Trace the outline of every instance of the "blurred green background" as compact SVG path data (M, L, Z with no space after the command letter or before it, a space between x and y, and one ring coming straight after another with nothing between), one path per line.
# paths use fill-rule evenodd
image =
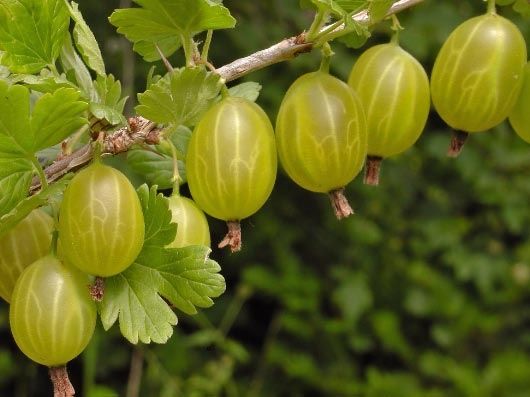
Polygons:
M79 396L284 397L312 396L419 397L529 397L530 393L530 147L516 136L506 123L487 133L472 135L458 160L445 157L450 134L448 129L433 112L425 132L413 149L383 164L381 186L367 188L358 177L346 190L357 215L339 223L334 217L327 197L304 191L280 173L271 199L258 214L243 222L244 251L232 255L214 248L211 256L221 264L228 289L212 308L192 317L179 313L180 322L168 345L130 346L114 327L108 334L100 329L86 353L68 366ZM211 60L217 67L300 32L311 23L312 13L299 11L298 0L243 1L224 0L239 23L234 30L214 34ZM428 72L444 39L457 24L486 9L483 1L428 0L399 16L406 30L402 35L402 45L420 60ZM101 44L110 71L123 80L129 93L142 92L150 65L145 64L115 32L106 19L115 7L128 6L128 0L98 2L79 0L80 6ZM7 305L0 302L0 396L21 397L51 395L46 369L33 364L16 349L7 326ZM295 77L319 67L318 52L249 75L246 79L262 83L264 89L258 101L274 120L282 96ZM332 73L345 79L359 52L336 44ZM367 46L388 40L388 23L383 23L375 30ZM212 242L220 241L225 231L225 224L211 218ZM499 11L518 23L530 43L530 27L507 9ZM180 54L171 58L174 66L183 63ZM133 94L128 109L135 104Z

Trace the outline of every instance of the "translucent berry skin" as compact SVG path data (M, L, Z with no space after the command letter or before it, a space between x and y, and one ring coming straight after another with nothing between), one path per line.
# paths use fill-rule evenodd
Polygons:
M72 266L66 266L58 259L51 255L42 258L35 262L24 270L16 284L12 296L9 315L11 330L16 343L23 353L37 363L51 367L62 366L77 356L85 349L93 334L96 323L96 305L90 298L88 289L89 281L88 276Z
M103 277L107 277L120 273L133 263L143 246L145 228L141 205L135 189L126 177L120 171L96 161L75 176L66 189L61 207L59 224L60 252L67 261L87 273Z
M517 101L509 117L510 124L517 134L526 142L530 143L530 61L524 68L523 86Z
M513 23L498 15L489 13L467 20L454 30L443 45L436 59L431 77L431 93L434 106L444 121L454 129L470 133L488 130L501 122L508 116L516 102L522 83L523 68L527 59L526 45L523 36Z
M15 284L23 270L38 259L49 254L51 248L51 244L53 228L53 219L47 213L40 209L35 209L12 229L0 237L0 297L9 302Z
M430 93L429 82L426 72L418 61L395 42L373 46L362 54L357 61L351 71L348 83L358 95L364 107L368 126L368 155L385 158L401 153L413 145L422 133L427 120L430 107Z
M318 71L300 76L289 88L281 104L276 123L276 138L280 162L291 179L303 188L313 192L326 193L346 186L360 171L367 153L367 135L365 115L361 104L355 92L345 83L326 73Z
M211 243L210 236L209 226L205 215L199 207L193 201L188 198L177 195L169 197L169 208L172 213L172 222L178 223L177 233L175 239L167 248L179 248L194 245L203 245L209 247Z
M239 97L227 97L211 107L196 126L190 140L186 161L188 183L193 199L202 210L213 217L227 221L237 221L248 217L258 211L268 199L273 188L277 170L277 159L273 128L265 112L255 103Z

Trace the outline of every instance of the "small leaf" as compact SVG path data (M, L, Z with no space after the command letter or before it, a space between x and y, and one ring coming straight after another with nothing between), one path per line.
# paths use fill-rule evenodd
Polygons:
M184 68L176 70L151 86L145 93L137 95L140 103L136 108L137 114L159 123L193 126L214 101L219 93L221 88L220 76L211 72L207 72L201 68Z
M69 80L77 84L86 98L93 98L95 95L95 89L93 85L92 78L88 69L74 48L70 35L67 35L63 44L63 47L60 54L60 61L64 69L67 73L68 77L75 77Z
M57 144L76 131L89 121L82 115L89 105L85 102L80 100L78 92L70 88L60 88L52 94L44 94L36 103L32 113L31 122L32 133L35 138L33 149L34 152Z
M171 146L164 140L158 145L152 145L147 148L141 148L130 150L128 153L127 160L132 169L146 178L149 184L156 185L162 189L173 188L173 157ZM186 156L188 144L192 133L190 129L184 126L179 126L175 128L166 128L165 133L171 140L177 151L177 156L180 180L183 185L187 180L185 165L183 160Z
M3 216L11 211L21 201L27 196L29 187L30 186L34 170L34 166L30 160L22 158L2 158L2 154L0 151L0 216Z
M229 89L229 93L231 96L240 97L247 99L250 101L255 102L258 98L262 87L259 83L255 82L245 82L238 85L234 86Z
M66 2L71 16L75 23L73 31L73 36L77 47L87 65L99 75L106 75L105 67L100 49L93 33L85 21L78 7L78 4L72 1L70 5Z
M121 98L121 83L115 79L113 75L108 75L106 76L98 76L94 84L95 92L90 105L90 112L96 117L101 120L106 120L109 124L114 125L125 124L125 118L123 115L123 111L127 98Z
M138 189L146 223L146 235L143 249L139 256L127 270L120 274L107 279L105 296L100 306L101 319L105 329L109 328L119 319L121 333L132 343L144 342L165 343L173 333L172 326L177 323L177 317L163 298L167 299L173 305L186 313L196 313L196 307L210 307L213 302L211 298L219 296L225 289L224 278L219 274L220 268L218 264L207 257L210 251L208 247L193 246L181 249L169 249L163 248L174 239L177 225L171 223L171 213L168 207L168 200L156 192L156 187L149 189L144 185Z
M189 40L195 35L203 31L208 30L231 28L235 25L235 19L230 15L229 10L220 3L209 0L134 0L142 8L117 9L109 19L112 24L117 27L118 32L126 36L134 44L134 49L150 60L156 60L161 58L154 50L156 44L163 49L167 57L180 47L182 40Z
M366 9L370 0L335 0L336 3L343 9L347 12L350 13L354 12L358 12L364 9Z
M394 0L371 0L369 5L368 12L370 19L371 23L375 23L385 18L389 10L394 2Z
M17 74L12 74L8 80L13 84L22 83L28 87L33 91L44 93L52 93L61 88L71 88L78 90L77 86L67 79L66 75L63 74L59 76L54 75L47 69L43 69L39 75Z
M36 208L46 204L51 197L61 194L65 189L73 175L68 174L56 182L52 184L38 193L19 202L17 206L13 208L10 212L4 215L0 219L0 237L14 227L19 222L27 216L30 212Z
M63 0L0 0L0 47L3 51L0 62L7 67L14 73L26 73L31 74L36 73L48 65L54 64L60 52L67 33L70 19L68 10Z

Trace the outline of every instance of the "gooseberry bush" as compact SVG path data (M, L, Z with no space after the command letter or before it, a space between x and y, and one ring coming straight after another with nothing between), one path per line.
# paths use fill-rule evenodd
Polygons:
M354 214L343 190L365 167L365 183L378 185L380 160L402 153L415 143L425 126L431 105L455 132L448 155L457 156L468 134L490 129L508 118L518 135L530 142L530 122L527 109L530 98L526 46L523 36L512 22L498 14L495 0L484 3L484 13L456 27L440 50L429 79L424 67L398 43L401 26L395 14L418 4L423 0L301 0L301 9L314 11L314 19L306 30L265 50L221 67L208 54L215 43L214 30L235 28L237 22L220 0L135 0L135 7L116 10L108 19L148 63L161 61L164 69L151 68L146 90L138 94L134 115L125 115L120 81L107 73L98 43L75 2L66 0L0 0L0 296L10 304L10 327L19 349L35 362L49 367L55 396L72 396L75 392L67 377L66 364L80 354L90 341L98 316L106 331L117 323L122 336L132 343L167 343L178 320L174 308L190 315L210 306L226 289L220 265L210 258L210 232L205 214L227 222L228 234L218 245L236 252L243 248L240 221L255 214L271 196L279 164L292 181L310 192L327 194L338 220ZM251 72L311 51L322 51L321 64L292 82L279 108L277 118L273 123L259 105L260 83L228 84ZM345 45L362 52L346 83L329 73L335 45ZM127 152L122 159L147 181L136 190L125 174L104 163L106 157ZM389 42L364 49L372 28L387 24L394 30ZM497 1L497 6L511 6L524 17L530 14L530 4L525 1ZM192 198L180 196L180 186L188 183Z

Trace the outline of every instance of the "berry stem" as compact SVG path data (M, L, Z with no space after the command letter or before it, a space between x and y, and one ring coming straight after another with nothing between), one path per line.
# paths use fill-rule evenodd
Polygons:
M72 385L69 379L67 370L65 365L58 367L49 367L49 373L50 377L53 384L54 392L54 397L73 397L75 394L75 390Z
M232 253L237 252L241 250L242 242L241 230L241 226L239 221L227 221L228 232L222 241L218 245L219 248L223 248L229 246Z
M453 134L449 148L447 154L448 157L450 157L454 158L458 157L467 139L468 135L469 134L463 131L455 130Z
M496 14L495 0L488 0L487 12L492 14Z
M329 193L329 197L336 216L338 220L340 220L354 214L354 212L349 203L344 193L344 188L340 188L332 191Z
M97 276L95 279L93 284L89 286L89 292L92 299L96 302L100 302L103 300L105 289L105 281L103 277Z
M379 179L382 157L376 156L367 156L365 168L364 183L365 184L373 186L377 186L379 183Z

